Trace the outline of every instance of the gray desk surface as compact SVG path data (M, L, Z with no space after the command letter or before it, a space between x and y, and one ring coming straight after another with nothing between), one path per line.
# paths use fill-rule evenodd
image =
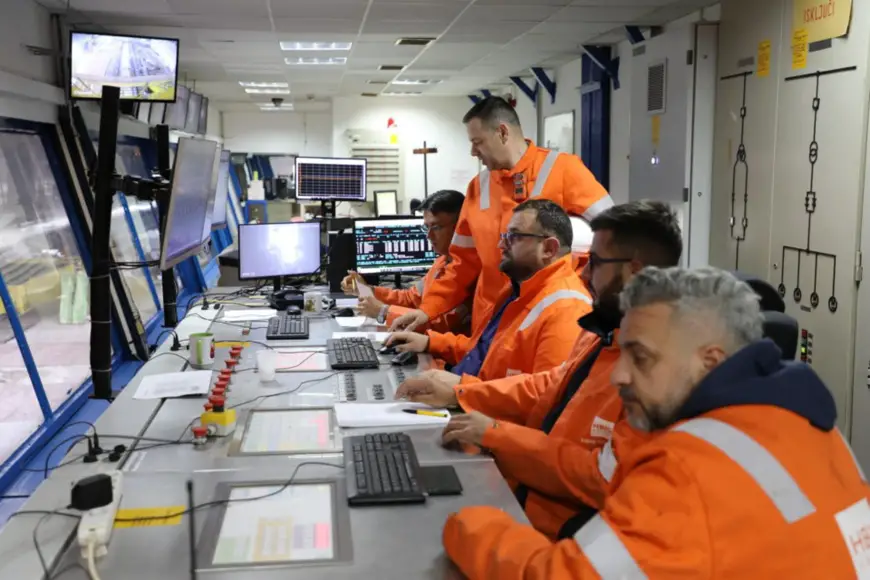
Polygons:
M311 566L202 570L202 578L362 578L397 579L457 577L457 572L442 555L441 532L446 515L466 505L494 505L525 521L524 514L490 458L445 450L438 444L440 428L402 428L412 436L421 464L454 464L464 487L463 495L452 498L430 498L425 505L348 509L343 502L339 508L349 513L353 557L351 562ZM197 502L210 501L219 482L284 481L301 461L318 461L341 466L341 454L307 455L227 456L232 437L195 448L191 445L172 445L143 449L153 443L140 442L116 465L104 459L91 465L78 462L54 471L25 504L22 510L59 510L68 504L71 485L85 476L118 468L124 471L122 507L186 505L184 481L193 473ZM201 412L204 399L133 400L133 394L144 376L186 369L186 350L168 354L171 341L166 341L151 359L96 423L104 449L126 440L108 438L109 434L174 440L191 438L187 426ZM144 579L161 578L189 578L186 524L115 529L107 557L99 561L98 568L104 578ZM312 406L329 406L335 402L335 371L279 373L275 382L261 383L254 370L234 374L228 405L267 395L275 395L239 408L241 426L248 408L286 408ZM32 534L40 515L23 514L11 519L0 533L0 576L24 580L42 578L42 568L34 549ZM196 306L176 329L182 340L193 332L212 331L218 340L252 341L244 351L238 369L255 369L255 351L265 347L265 322L211 321L216 311L201 312ZM69 517L50 516L39 527L39 545L44 557L55 572L78 559L79 550L74 537L77 522ZM313 318L309 341L268 342L268 346L316 347L324 344L339 325L329 318ZM304 466L297 477L298 482L315 476L335 480L344 498L342 471L326 467ZM87 446L83 442L72 449L66 460L85 454ZM217 348L215 369L227 356L227 348ZM196 519L199 530L206 524L207 512ZM344 435L363 433L367 430L344 431ZM419 370L426 368L429 360L423 358Z

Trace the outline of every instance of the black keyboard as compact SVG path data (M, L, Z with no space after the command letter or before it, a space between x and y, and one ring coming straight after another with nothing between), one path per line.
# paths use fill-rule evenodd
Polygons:
M298 315L294 316L283 313L278 316L269 319L266 336L267 340L305 339L309 339L309 323L308 319Z
M344 437L343 446L346 469L346 481L348 504L352 506L405 503L424 503L426 498L423 492L423 485L416 453L409 436L405 433L378 433L373 434Z
M364 338L327 339L327 350L331 369L338 370L377 369L381 366L378 355L369 339Z

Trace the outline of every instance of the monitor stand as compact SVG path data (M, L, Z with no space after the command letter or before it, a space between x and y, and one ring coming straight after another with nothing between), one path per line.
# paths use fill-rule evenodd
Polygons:
M321 204L321 215L324 220L334 218L336 217L336 200L331 200L327 201L322 199Z
M395 289L402 289L402 277L401 273L395 273L394 276L394 285Z
M273 291L270 297L269 302L270 307L276 310L283 311L287 310L290 306L297 306L300 310L304 308L304 295L297 288L291 287L284 289L284 277L277 277L273 279Z

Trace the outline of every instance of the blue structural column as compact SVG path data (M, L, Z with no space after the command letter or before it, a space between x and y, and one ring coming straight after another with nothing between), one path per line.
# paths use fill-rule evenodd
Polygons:
M582 58L581 113L581 158L602 186L609 189L609 170L611 97L610 84L611 77L606 70L591 58L587 53ZM600 57L609 59L610 47L595 47L601 50Z

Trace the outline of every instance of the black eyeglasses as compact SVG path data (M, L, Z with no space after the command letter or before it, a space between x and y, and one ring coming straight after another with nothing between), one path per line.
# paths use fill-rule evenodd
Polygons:
M589 253L589 257L588 262L590 269L600 265L608 264L627 263L632 261L632 258L605 258L601 257L594 253Z
M547 235L530 233L518 232L505 232L500 235L501 240L505 245L509 246L516 242L518 239L525 238L529 238L546 239L552 237Z

